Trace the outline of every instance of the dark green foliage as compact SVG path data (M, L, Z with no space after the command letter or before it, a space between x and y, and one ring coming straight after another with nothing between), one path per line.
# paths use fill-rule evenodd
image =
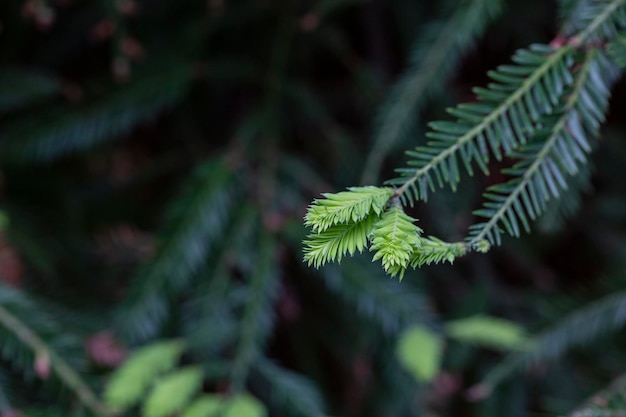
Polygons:
M168 298L188 287L192 278L198 271L225 232L234 202L235 187L233 175L223 163L211 161L197 167L184 194L172 205L155 259L140 270L133 284L127 304L121 307L119 323L119 328L130 338L144 339L155 335L167 316Z
M280 367L265 358L255 363L254 370L259 377L259 389L262 394L266 396L267 400L277 415L299 417L315 417L323 415L325 407L320 393L312 383L304 377L286 369Z
M159 69L152 74L148 73L129 85L121 87L115 87L102 98L92 104L76 109L64 106L55 106L39 113L35 116L27 114L13 120L3 129L0 147L4 160L11 159L24 159L51 160L73 152L88 150L107 140L115 138L127 133L136 126L153 118L161 111L176 102L184 92L190 76L190 68L173 65L173 68Z
M469 416L598 414L622 410L621 383L605 388L624 371L624 271L626 255L626 200L622 70L626 0L499 1L471 0L437 2L328 0L313 2L131 0L98 2L25 0L0 2L0 415L10 416L139 417L366 417ZM393 166L407 166L384 187L378 178L391 178ZM596 391L606 402L583 402ZM412 147L407 163L399 148Z
M449 2L444 2L445 18L434 20L425 25L423 32L418 34L411 51L411 65L397 82L386 98L379 115L380 120L374 134L372 146L364 170L364 182L375 182L378 178L380 167L385 156L396 143L405 140L416 124L418 114L432 96L440 94L462 55L470 49L475 37L483 32L487 23L501 12L501 0L469 0L459 3L454 2L454 9ZM448 10L453 10L451 14Z
M492 388L514 372L528 367L534 363L558 359L571 349L594 342L598 342L602 337L623 329L626 319L624 312L626 308L626 293L615 293L569 314L547 329L537 335L531 347L525 352L513 354L489 373L483 382L487 387Z

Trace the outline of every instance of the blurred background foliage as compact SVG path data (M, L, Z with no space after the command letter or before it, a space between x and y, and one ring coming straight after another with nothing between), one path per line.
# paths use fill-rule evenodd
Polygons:
M477 0L414 1L300 0L9 0L0 2L0 404L2 416L112 415L116 411L145 416L332 416L351 417L564 415L580 408L590 416L624 408L622 373L626 371L625 335L621 328L626 318L626 203L624 122L621 113L626 95L623 80L615 86L609 118L595 153L591 184L566 218L557 207L537 224L533 233L482 255L472 254L451 265L410 271L400 284L360 257L315 271L302 263L303 215L312 198L356 184L379 184L404 162L402 151L423 142L426 121L445 116L444 107L472 99L471 87L486 83L486 71L506 62L517 48L553 40L575 1ZM495 176L466 181L456 193L441 191L412 213L426 232L456 241L462 237L485 186L501 181Z

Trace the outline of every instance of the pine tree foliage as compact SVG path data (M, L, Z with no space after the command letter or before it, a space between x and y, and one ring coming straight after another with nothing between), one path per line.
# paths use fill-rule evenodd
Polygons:
M1 135L0 148L3 160L11 160L34 159L42 161L49 161L71 153L88 150L103 142L127 133L139 124L152 119L161 111L172 105L183 96L189 81L190 72L188 67L174 66L165 70L161 69L125 86L115 88L103 98L84 108L77 109L53 107L46 111L38 114L35 118L28 114L13 120L11 124L5 127Z
M522 229L530 233L530 222L542 214L551 198L559 198L570 182L569 177L578 174L581 164L587 164L587 155L592 149L588 138L597 137L610 98L610 85L615 76L615 72L611 64L601 51L590 51L575 75L574 84L563 106L562 113L557 119L545 120L545 124L552 127L544 132L537 132L533 141L528 143L510 156L519 161L510 169L506 169L505 173L514 177L510 182L490 187L484 197L486 201L484 208L475 212L475 215L488 219L486 223L479 223L472 226L470 235L473 243L487 238L493 244L499 244L501 240L500 226L512 236L519 236Z
M235 391L241 391L255 362L260 356L262 349L270 334L274 324L273 303L277 293L278 278L273 261L274 253L274 242L270 236L263 235L259 237L256 267L250 276L249 294L246 306L242 314L239 336L235 353L230 377Z
M428 189L434 190L436 185L441 187L446 181L454 190L460 180L459 158L469 173L473 174L472 164L477 164L484 173L488 175L489 149L497 160L502 160L503 155L509 155L522 144L537 130L536 125L541 115L551 113L558 104L563 90L573 82L569 70L573 63L572 48L568 47L556 50L544 45L534 45L531 49L518 51L514 57L515 66L500 66L497 71L490 71L489 76L495 81L486 88L475 88L479 103L462 104L448 112L459 119L455 122L434 122L430 124L432 130L428 135L432 140L428 145L409 152L411 168L401 169L402 177L391 182L400 185L403 194L406 189L409 202L428 198Z
M622 375L612 382L610 386L595 394L583 404L567 415L574 417L587 417L620 416L626 412L626 378Z
M341 297L365 319L375 322L384 334L392 336L411 323L417 322L430 325L436 322L435 316L424 295L417 291L402 286L397 282L386 280L379 274L373 273L369 267L356 259L343 262L341 269L329 267L324 269L323 276L329 290Z
M316 199L309 208L305 217L305 225L311 227L313 231L318 233L326 231L331 227L341 224L357 223L373 215L377 216L382 213L393 193L393 189L389 188L367 187L353 187L346 191L335 194L327 193L323 194L326 199Z
M99 413L104 410L91 388L79 375L76 371L85 369L85 363L80 340L71 327L63 327L63 320L48 312L40 302L3 285L0 288L0 332L2 336L2 342L0 346L0 354L4 360L10 361L11 367L26 379L31 380L44 377L37 368L38 362L47 368L47 372L54 374L72 393L76 397L87 407ZM15 385L8 380L7 387Z
M154 335L167 317L167 294L175 293L188 285L193 275L198 272L226 228L231 213L230 209L235 202L234 178L229 168L221 162L209 161L196 169L189 181L187 189L173 205L167 221L156 257L139 272L127 304L120 309L119 329L123 334L144 339Z
M329 201L317 200L310 206L305 219L306 223L319 232L310 234L305 241L304 260L317 268L329 262L340 261L346 254L353 255L357 251L361 252L370 244L370 251L374 251L373 261L381 259L384 270L393 276L403 277L406 269L410 264L414 268L427 264L453 261L455 257L464 254L466 250L464 243L448 243L436 238L429 239L424 250L421 249L421 229L414 224L416 220L405 214L397 197L391 197L391 190L385 188L365 187L337 194L326 194ZM379 200L373 200L369 195L376 195ZM364 192L367 197L361 197Z
M258 382L259 388L261 392L266 391L270 405L276 414L287 417L319 417L325 415L324 411L325 407L323 399L320 393L313 383L303 376L283 368L268 360L264 358L256 362L254 368L254 374L259 376L260 382Z
M308 5L302 2L144 1L89 2L29 1L0 3L0 412L3 416L144 417L325 417L408 417L463 414L480 417L530 413L561 414L622 370L622 302L616 299L576 320L565 318L551 307L564 301L572 312L583 303L567 291L581 281L593 291L607 281L597 276L622 268L625 193L620 174L624 153L619 112L623 90L616 67L624 63L625 0L493 1L399 2L330 0ZM499 350L515 350L490 388L527 365L555 358L611 332L616 342L567 356L568 365L532 382L517 377L481 404L469 403L463 395L475 377L491 369L500 356L467 347L468 343ZM321 196L311 204L301 225L310 196L348 184L374 184L391 154L425 117L442 117L430 103L452 103L490 67L491 81L466 103L449 110L449 120L431 124L429 143L412 150L408 167L385 186L360 186ZM492 314L523 319L525 327L536 327L538 321L556 323L527 347L521 325L474 319ZM415 327L431 330L441 341L416 337L405 353L416 379L396 360L401 336ZM518 235L538 221L540 233L497 250L492 256L459 258L471 251L486 252L506 235ZM585 196L582 214L558 233L546 238L546 225L577 209L590 183L600 192ZM408 44L412 50L407 70L387 95L386 84ZM373 107L386 96L369 150L363 139ZM387 279L386 275L402 276L407 268L454 262L454 267L421 268L412 280ZM618 404L602 394L611 407L582 405L580 413L614 412ZM465 177L489 172L487 196L480 200L481 183ZM547 39L556 4L561 27L553 41ZM510 64L498 67L512 48L542 42L517 52ZM617 93L601 141L610 88ZM384 265L378 269L358 253L367 250ZM468 206L486 204L474 219Z
M447 111L457 120L430 122L429 143L409 152L409 168L398 169L402 176L387 183L397 187L393 198L411 206L418 200L427 200L428 193L447 184L455 191L461 179L461 164L471 176L476 165L484 174L489 175L489 162L492 157L499 161L515 161L512 167L501 171L513 179L505 183L491 186L485 196L484 208L473 213L488 220L472 225L467 239L469 248L485 253L493 245L501 245L503 231L518 238L522 230L529 232L531 222L542 214L551 200L559 198L571 181L588 162L586 154L592 149L589 139L598 136L600 125L604 121L612 84L618 74L596 43L610 41L619 36L619 30L626 25L626 7L621 0L574 4L565 2L563 16L570 16L564 30L574 30L568 41L553 45L535 45L514 54L513 65L502 65L487 74L493 80L484 88L474 88L478 102L462 104ZM392 275L401 277L413 252L419 254L412 259L413 266L454 260L468 249L461 244L445 245L437 237L431 239L428 256L420 250L408 251L413 241L403 241L400 248L393 227L381 227L374 235L375 259L382 258L384 269ZM316 241L314 254L310 252L311 241L306 242L305 259L317 267L329 261L339 260L347 253L352 254L365 245L363 229L358 233L334 234L331 239ZM315 230L326 226L312 215L305 223ZM394 207L382 215L379 225L391 218L387 213L401 213Z
M435 237L431 236L427 238L421 238L420 246L419 250L413 252L410 259L410 266L414 268L426 265L437 264L447 262L452 264L456 258L463 256L467 251L467 245L463 243L451 243L445 242Z
M368 241L368 237L377 220L377 216L369 216L363 221L356 223L349 223L337 225L321 233L309 235L304 242L306 246L304 250L304 260L315 267L319 267L329 262L339 261L347 254L353 255L357 251L361 252L366 248Z
M592 190L591 177L593 172L592 161L587 164L581 165L578 173L571 178L567 188L561 192L558 199L552 199L546 207L543 214L539 220L539 229L542 230L554 231L562 229L565 224L566 220L578 213L582 205L583 195Z
M524 352L512 354L488 374L481 383L490 390L515 372L522 370L536 363L557 360L572 349L597 341L601 338L623 329L626 319L626 295L623 291L610 295L591 304L572 312L533 338L532 345Z
M405 214L401 207L395 206L385 212L380 219L374 226L372 232L372 244L370 250L375 252L373 260L381 260L384 270L394 277L398 276L401 280L414 252L421 251L421 241L420 236L421 230L414 223L416 220Z
M610 44L608 48L608 53L615 62L622 68L626 67L626 34L622 33L615 38Z

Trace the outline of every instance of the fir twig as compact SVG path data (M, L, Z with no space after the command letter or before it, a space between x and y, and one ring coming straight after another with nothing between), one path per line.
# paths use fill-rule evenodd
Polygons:
M14 334L20 341L26 345L34 352L35 356L49 361L51 367L68 388L72 390L83 404L89 409L97 414L108 415L114 415L101 402L85 381L60 357L34 332L19 319L8 311L4 306L0 305L0 323Z

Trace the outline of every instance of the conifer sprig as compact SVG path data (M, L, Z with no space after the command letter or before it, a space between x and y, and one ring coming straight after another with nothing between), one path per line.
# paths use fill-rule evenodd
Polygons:
M563 16L569 16L564 29L574 35L548 45L534 45L515 54L511 65L502 65L487 74L493 80L484 88L474 88L478 102L462 104L447 111L457 120L430 122L429 143L409 152L409 167L397 170L401 176L388 182L397 189L368 187L353 188L338 194L325 194L326 200L314 200L304 221L314 231L305 242L305 260L316 267L362 250L370 243L375 260L381 259L386 273L402 278L407 267L455 260L469 249L484 253L493 245L500 245L503 231L516 237L544 212L549 201L559 198L583 167L592 148L589 139L597 136L607 108L611 84L616 77L614 66L605 55L604 46L609 43L609 54L619 63L623 54L620 35L626 26L626 0L565 3ZM499 161L509 157L518 161L510 168L502 170L512 180L488 188L483 208L473 213L488 220L471 226L467 243L446 243L435 236L425 240L411 218L404 213L401 205L413 205L417 199L427 201L428 193L447 184L455 191L460 181L461 164L471 176L476 166L487 176L491 157Z
M572 82L570 67L574 64L573 56L574 48L568 45L556 50L546 45L533 45L530 49L518 51L512 60L518 65L504 65L488 74L495 81L486 88L475 88L479 103L462 104L448 111L459 119L454 122L434 122L430 124L432 131L426 135L432 139L427 145L408 152L410 168L398 169L402 176L389 182L399 185L397 194L407 199L412 204L414 200L427 200L428 190L434 190L437 184L440 188L447 182L454 190L460 180L459 158L469 174L473 174L472 164L477 164L484 174L488 174L489 151L498 160L511 153L528 140L528 136L538 129L537 123L542 115L551 113L558 104L562 93Z
M483 208L473 213L489 220L485 222L473 225L470 234L472 244L487 238L491 244L501 244L501 231L499 224L512 236L519 237L521 228L530 233L530 220L534 220L542 214L551 199L560 197L561 193L568 187L569 177L576 175L579 171L581 165L587 163L586 154L592 150L588 138L597 136L610 97L611 65L603 53L597 50L590 50L575 75L576 79L563 107L561 115L557 117L550 116L542 123L550 128L537 133L537 138L512 155L521 160L511 168L502 172L515 177L508 182L490 187L484 197L486 201Z
M375 252L373 259L375 261L381 259L384 270L394 277L397 276L402 279L405 271L411 260L412 254L421 249L421 242L420 235L423 231L413 223L417 220L405 214L397 201L392 208L386 211L378 222L374 226L372 233L372 244L370 250Z
M338 224L357 223L363 220L372 214L376 215L380 215L394 192L393 188L370 187L354 187L350 188L346 191L334 194L328 193L323 194L324 199L316 199L310 207L305 217L305 225L311 227L314 232L323 232Z
M313 265L317 268L329 262L339 261L347 254L354 255L356 251L361 252L367 247L368 237L377 219L375 216L371 216L358 223L351 222L349 223L336 225L331 228L316 234L310 234L305 242L304 259L309 265Z

